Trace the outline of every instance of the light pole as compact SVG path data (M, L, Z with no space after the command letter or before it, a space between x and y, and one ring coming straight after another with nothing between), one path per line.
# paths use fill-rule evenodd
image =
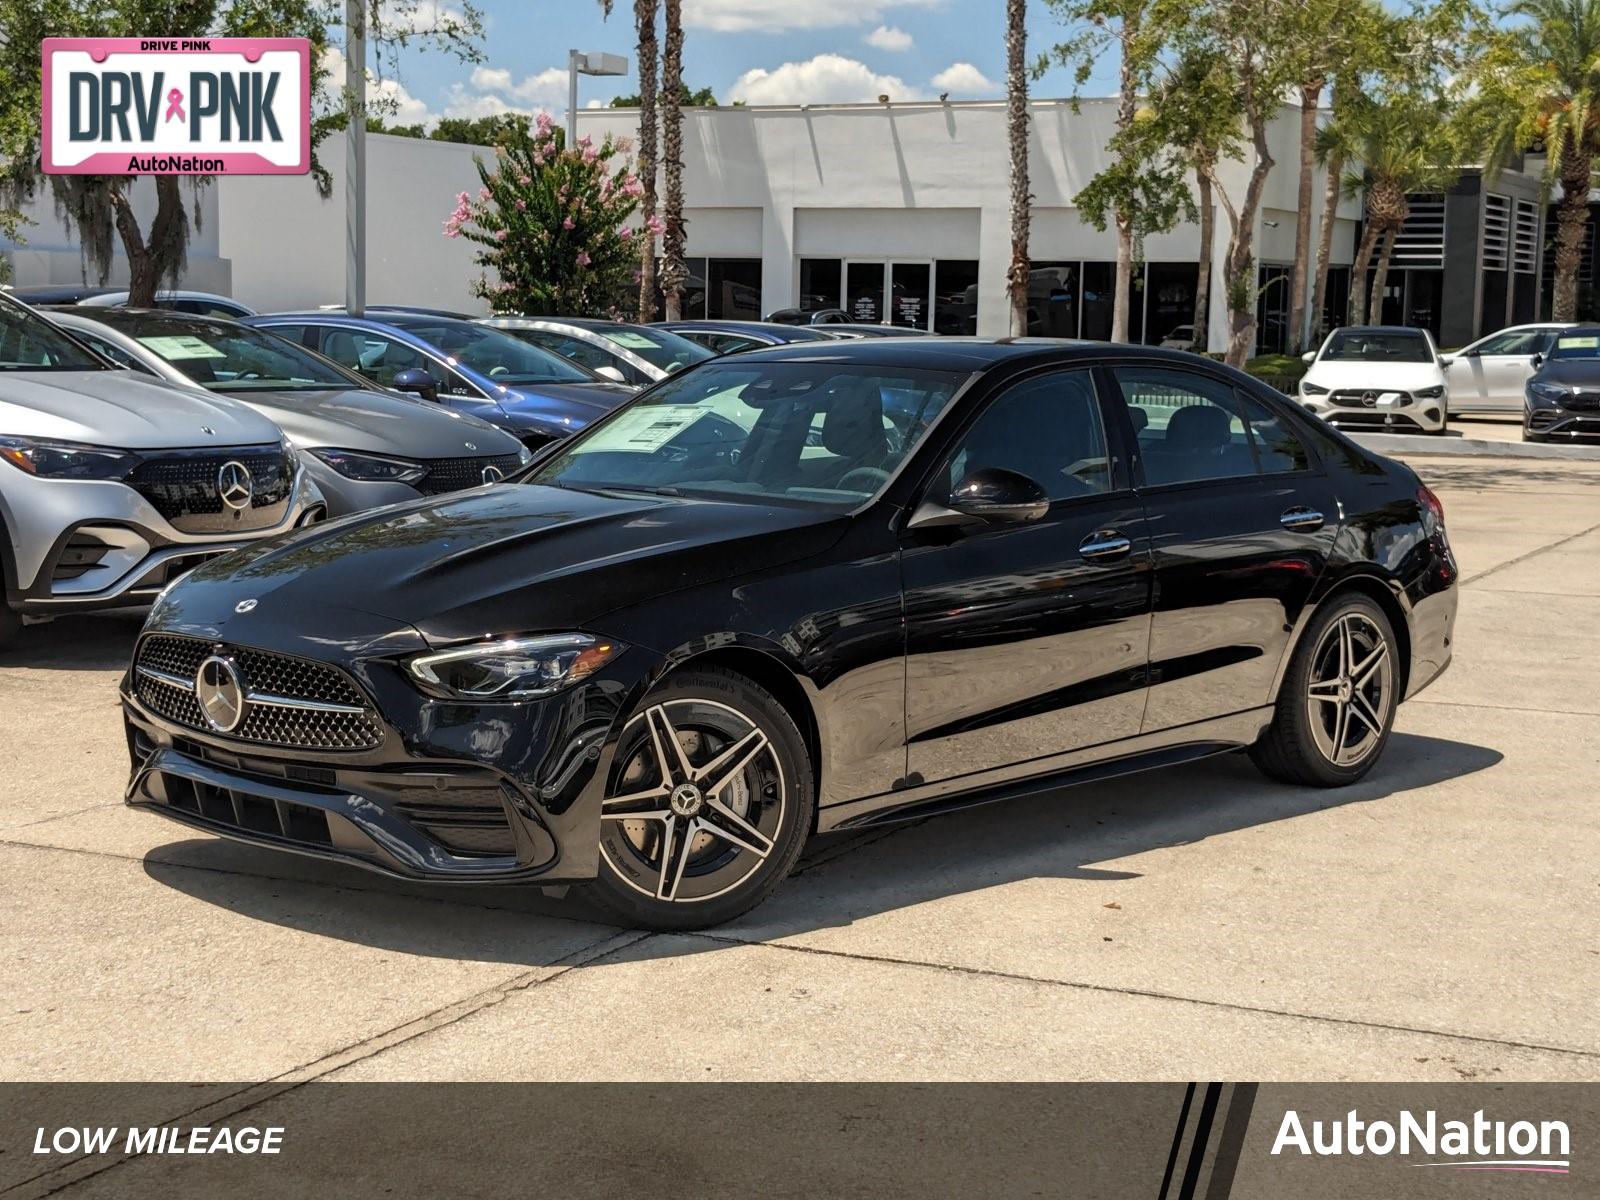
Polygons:
M617 76L626 75L628 71L628 61L625 57L601 52L584 52L569 49L569 97L566 126L566 143L568 148L575 146L577 138L578 75L599 76Z

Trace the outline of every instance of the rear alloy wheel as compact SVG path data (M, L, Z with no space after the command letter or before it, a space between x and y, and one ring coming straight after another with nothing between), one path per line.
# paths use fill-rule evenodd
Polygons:
M1389 737L1398 703L1399 667L1395 637L1387 616L1367 597L1352 595L1340 598L1313 621L1285 677L1273 722L1251 753L1258 767L1270 776L1291 783L1329 787L1351 783L1362 777L1376 761Z
M748 679L717 668L671 675L649 697L621 734L602 811L599 875L590 890L595 902L634 926L665 930L703 928L732 919L761 902L790 872L811 826L814 803L811 766L793 719L771 695Z

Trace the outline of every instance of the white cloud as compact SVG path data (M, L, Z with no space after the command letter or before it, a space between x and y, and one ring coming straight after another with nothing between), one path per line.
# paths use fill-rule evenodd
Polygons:
M804 62L786 63L770 71L758 68L748 71L736 80L729 92L730 99L756 105L774 105L870 102L885 94L898 101L921 98L921 93L896 76L877 74L860 61L826 52Z
M898 28L880 24L876 29L864 36L863 41L868 45L881 50L892 52L904 52L913 48L914 42L912 35Z
M467 19L463 10L440 0L383 0L379 10L380 27L387 32L423 35L438 34L465 27Z
M367 97L369 110L375 111L389 125L431 124L438 119L425 102L412 95L399 81L392 79L377 79L369 69L368 74ZM343 104L337 98L343 87L345 76L345 65L342 51L331 47L324 50L321 60L322 65L331 75L327 85L337 104Z
M509 69L481 66L472 69L468 83L455 83L449 89L445 105L445 116L472 118L516 112L532 113L542 109L564 111L567 94L567 72L564 68L553 67L518 80Z
M987 77L971 63L959 62L953 64L933 77L931 84L940 91L955 94L956 98L989 96L997 94L1002 90L1001 86Z
M720 32L781 32L800 29L820 29L865 24L880 20L893 9L937 7L944 0L684 0L683 21L687 28L704 28Z

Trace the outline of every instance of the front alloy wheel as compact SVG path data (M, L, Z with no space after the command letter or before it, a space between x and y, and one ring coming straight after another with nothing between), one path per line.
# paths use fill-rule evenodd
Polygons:
M602 802L599 876L592 890L597 903L635 925L661 929L687 929L717 924L747 911L773 890L791 868L810 826L813 801L810 765L791 717L764 689L730 672L707 670L669 677L626 725L618 742L607 798Z

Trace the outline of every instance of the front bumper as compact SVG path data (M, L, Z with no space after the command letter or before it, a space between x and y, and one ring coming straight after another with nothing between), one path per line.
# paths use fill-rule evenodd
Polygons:
M1530 440L1573 441L1593 438L1600 439L1600 408L1577 410L1542 406L1524 410L1524 436Z
M1372 406L1333 402L1328 396L1309 395L1302 392L1299 397L1300 403L1308 410L1337 428L1347 431L1373 431L1407 433L1434 433L1442 431L1447 424L1448 398L1418 399L1402 393L1410 403L1385 405L1376 401Z
M142 699L133 671L123 682L122 700L132 771L124 799L129 806L238 841L351 864L410 880L465 883L576 882L594 878L598 865L601 802L623 714L632 710L657 660L634 647L583 684L543 700L517 704L471 705L432 700L409 686L393 661L337 663L363 689L381 730L376 745L351 752L247 741L173 719Z
M9 468L0 495L0 536L10 539L0 559L6 563L5 600L23 614L46 616L71 611L149 604L169 582L203 562L258 540L289 531L326 513L324 496L304 468L298 472L281 520L270 526L234 534L188 533L173 527L145 496L120 482L35 479ZM75 575L61 567L75 546L95 543L106 547L94 569Z

